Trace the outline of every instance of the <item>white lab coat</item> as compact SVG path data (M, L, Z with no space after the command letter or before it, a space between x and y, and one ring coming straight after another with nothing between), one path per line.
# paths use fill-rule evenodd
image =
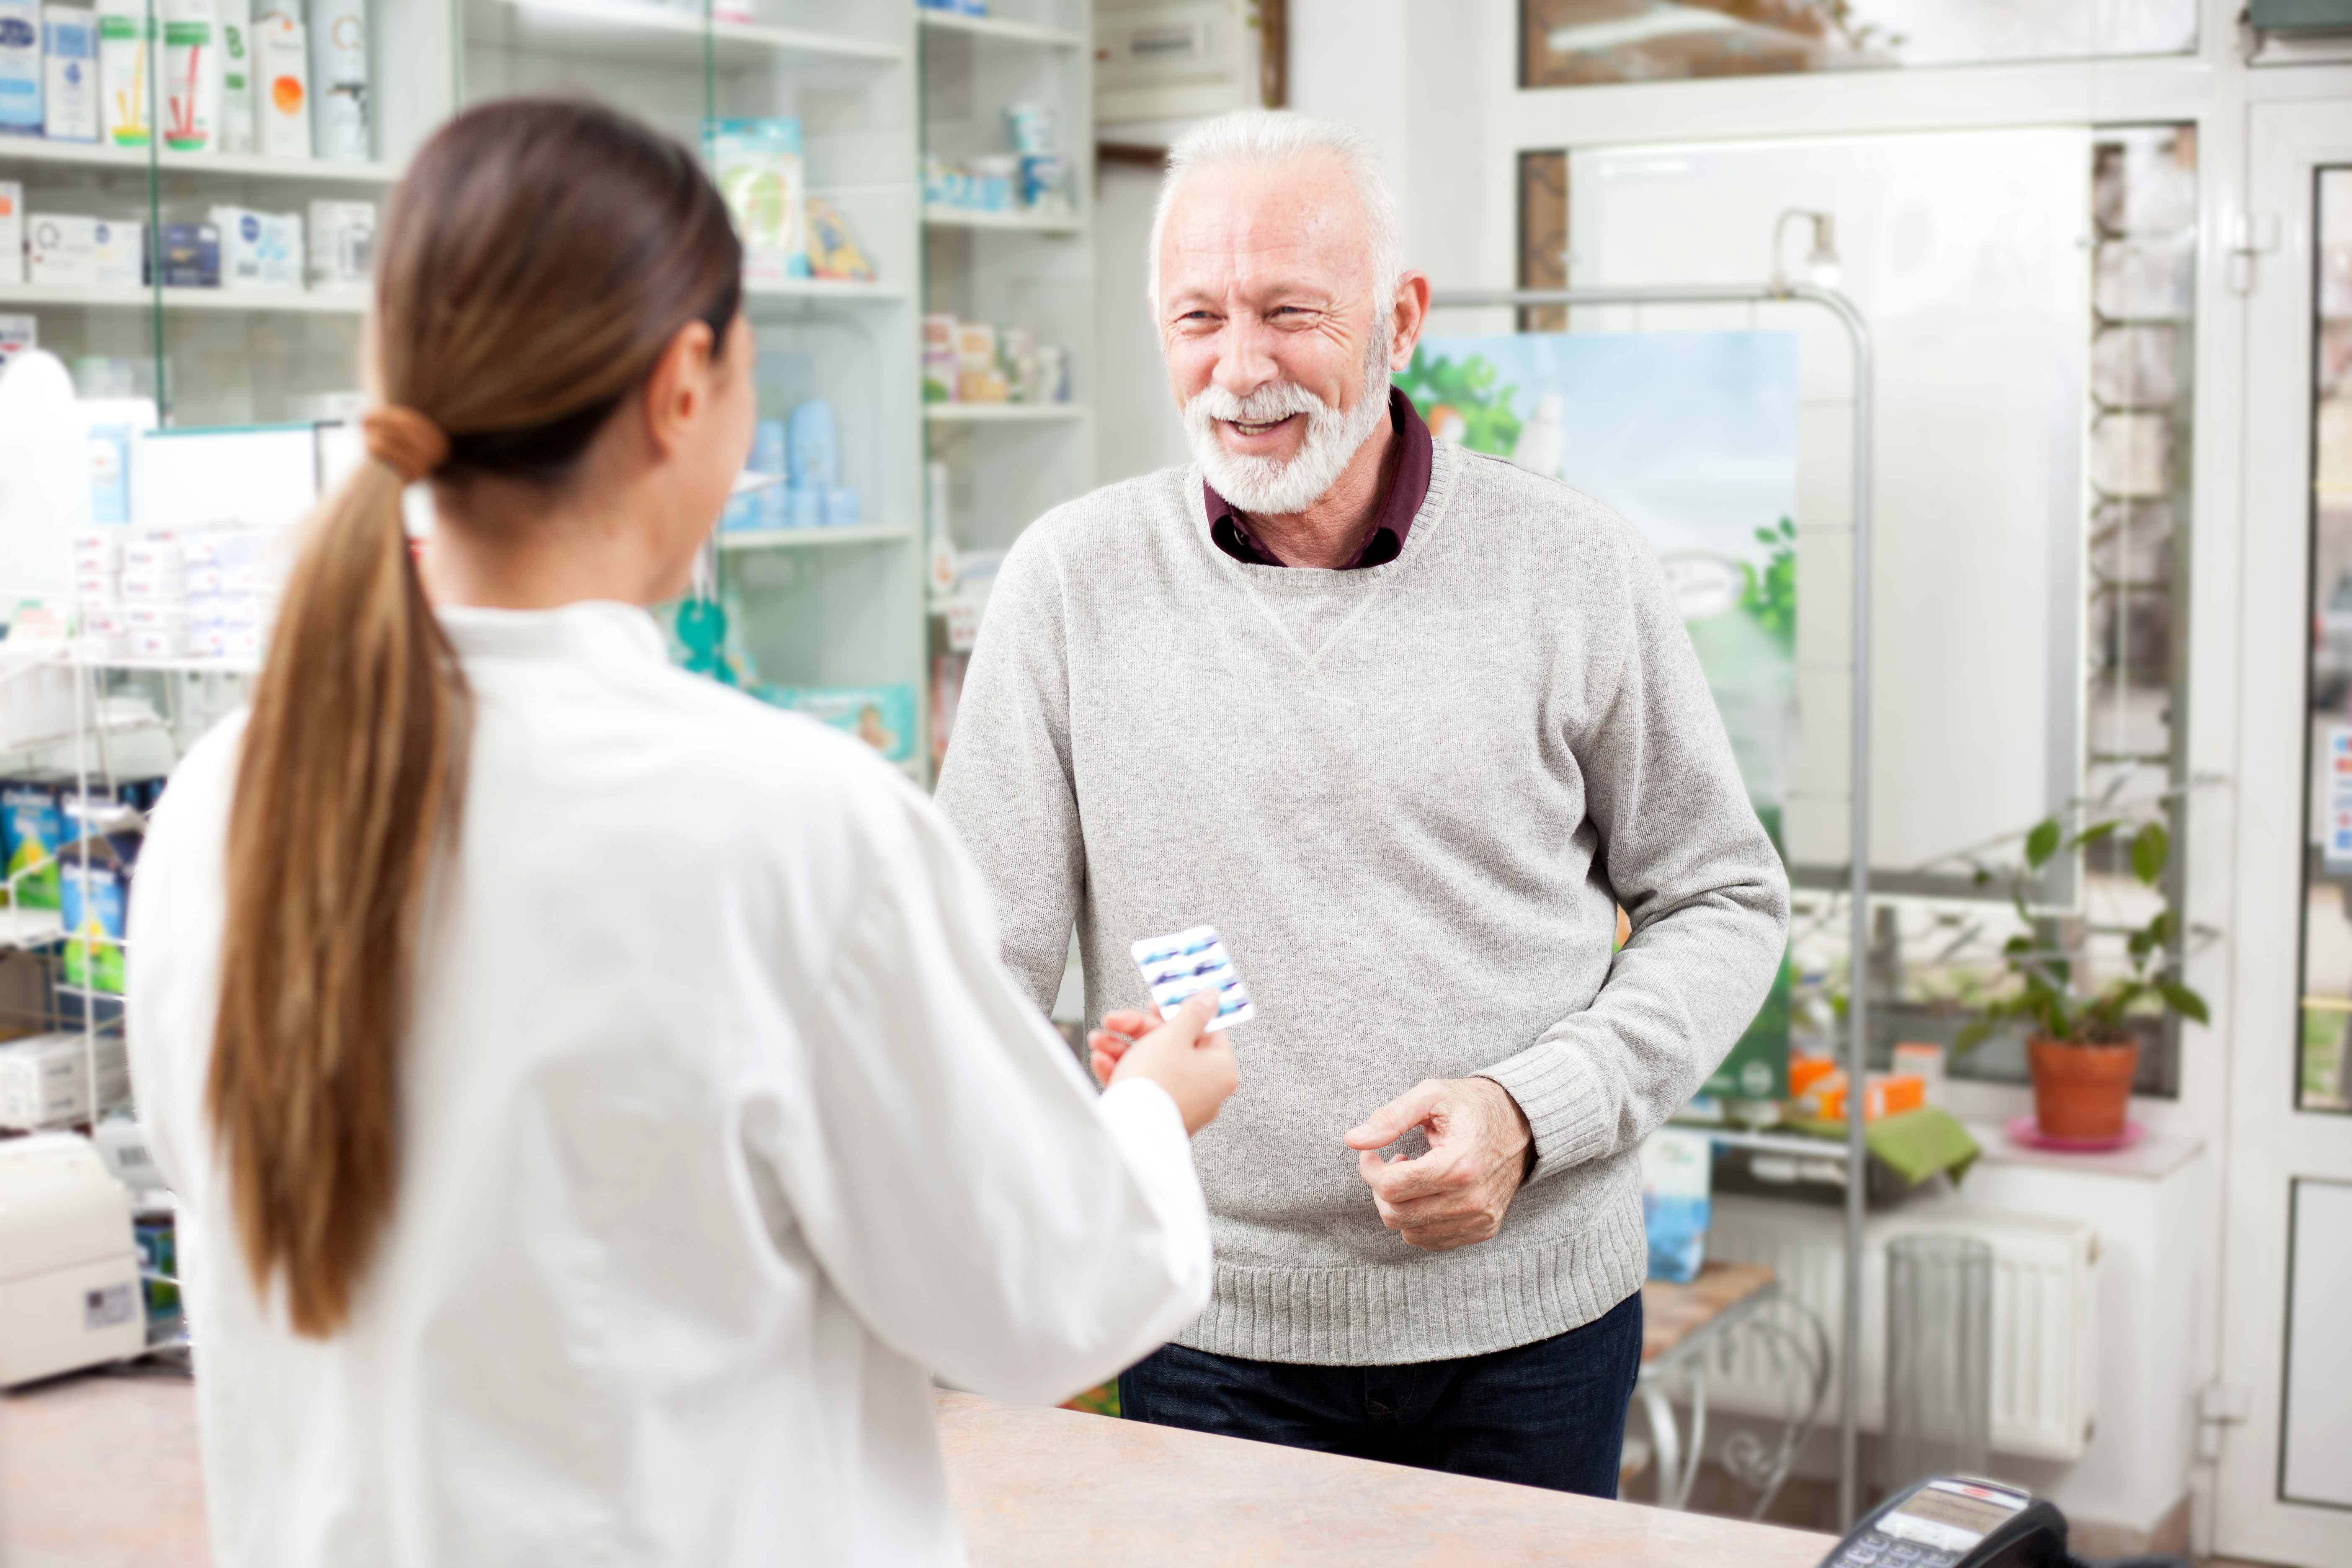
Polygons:
M1098 1097L1000 963L993 913L973 867L928 800L856 741L670 668L648 616L592 602L552 611L446 614L478 705L461 842L431 921L402 1073L398 1201L345 1329L325 1342L295 1337L243 1267L204 1108L223 912L222 850L240 727L228 723L189 753L156 816L131 899L130 1027L135 1085L155 1152L178 1194L213 1541L220 1567L961 1563L926 1373L1009 1401L1058 1400L1144 1355L1202 1309L1211 1279L1205 1211L1176 1107L1156 1085L1129 1084Z

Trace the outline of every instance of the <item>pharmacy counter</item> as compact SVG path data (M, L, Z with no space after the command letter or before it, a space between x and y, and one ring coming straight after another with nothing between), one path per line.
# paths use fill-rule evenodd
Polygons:
M1835 1543L1829 1536L1574 1496L1057 1410L1005 1410L968 1394L937 1394L940 1437L972 1568L1025 1568L1074 1563L1285 1565L1402 1563L1671 1568L1738 1563L1743 1568L1813 1568Z
M1584 1565L1588 1568L1813 1568L1833 1542L1825 1536L1385 1466L1058 1410L1003 1410L969 1394L939 1394L940 1432L972 1568L1024 1568L1031 1564L1347 1564ZM193 1385L168 1372L128 1368L59 1379L0 1394L0 1563L10 1568L207 1568Z

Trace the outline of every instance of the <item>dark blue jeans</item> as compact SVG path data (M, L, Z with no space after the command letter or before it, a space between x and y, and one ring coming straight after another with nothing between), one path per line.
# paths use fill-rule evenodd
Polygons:
M1121 1413L1131 1419L1604 1498L1615 1497L1626 1415L1640 1366L1643 1316L1638 1290L1597 1321L1549 1339L1471 1358L1384 1366L1323 1366L1247 1361L1168 1344L1118 1378Z

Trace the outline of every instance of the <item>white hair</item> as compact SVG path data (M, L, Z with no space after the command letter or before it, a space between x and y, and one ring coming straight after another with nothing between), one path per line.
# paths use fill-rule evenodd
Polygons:
M1286 110L1247 110L1230 112L1198 124L1172 144L1150 231L1149 297L1156 310L1159 300L1160 248L1165 225L1187 177L1201 169L1236 165L1275 167L1325 154L1336 158L1348 174L1363 214L1371 268L1374 313L1384 318L1404 269L1396 205L1375 153L1362 136L1343 123Z

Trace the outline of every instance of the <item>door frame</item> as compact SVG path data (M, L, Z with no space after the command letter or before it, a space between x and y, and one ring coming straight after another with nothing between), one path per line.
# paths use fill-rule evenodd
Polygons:
M2352 1181L2352 1116L2294 1110L2299 1049L2307 761L2311 510L2316 170L2352 164L2352 101L2282 101L2262 93L2247 109L2244 211L2279 222L2276 247L2227 264L2252 268L2245 302L2241 537L2237 906L2242 917L2231 1020L2220 1307L2220 1395L2207 1414L2223 1417L2213 1500L2213 1549L2227 1555L2305 1563L2352 1561L2352 1510L2281 1500L2291 1189L2297 1177ZM2266 237L2258 230L2223 241L2226 249Z

